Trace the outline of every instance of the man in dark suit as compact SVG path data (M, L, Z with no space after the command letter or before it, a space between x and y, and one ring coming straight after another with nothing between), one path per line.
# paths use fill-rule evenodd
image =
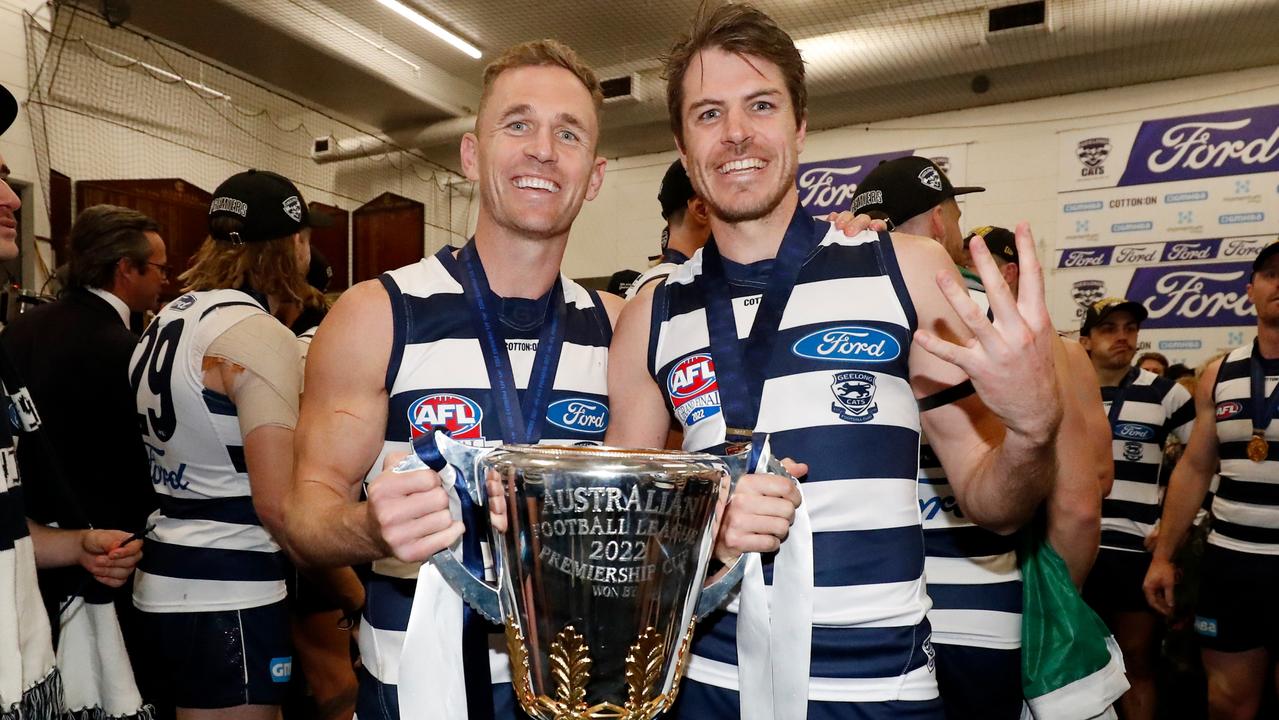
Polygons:
M146 454L141 438L128 367L139 338L127 327L130 313L155 310L167 273L165 246L153 219L124 207L100 205L83 210L70 231L68 285L58 300L23 313L0 334L0 345L11 357L41 415L44 440L34 435L18 445L17 460L24 481L27 515L35 521L69 527L118 528L132 533L144 530L148 516L157 506ZM82 576L74 568L42 571L38 574L42 593L56 630L58 606L68 594L78 591ZM116 604L127 645L133 648L131 583L116 591Z

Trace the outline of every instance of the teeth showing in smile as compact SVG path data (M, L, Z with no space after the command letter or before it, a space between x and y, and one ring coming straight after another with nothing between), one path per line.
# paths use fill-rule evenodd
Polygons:
M542 178L522 176L514 179L514 183L517 188L526 189L537 189L555 193L560 192L560 187L551 181Z
M762 169L767 165L763 160L756 158L747 158L743 159L731 161L722 165L718 168L718 172L722 174L746 170L758 169Z

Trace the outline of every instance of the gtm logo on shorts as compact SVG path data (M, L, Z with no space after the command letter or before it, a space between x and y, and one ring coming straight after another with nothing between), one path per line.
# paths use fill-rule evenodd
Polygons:
M292 658L291 657L272 658L269 663L269 671L273 683L289 683L291 676L291 672Z
M1197 634L1207 637L1217 637L1218 633L1218 622L1214 619L1195 616L1194 627Z

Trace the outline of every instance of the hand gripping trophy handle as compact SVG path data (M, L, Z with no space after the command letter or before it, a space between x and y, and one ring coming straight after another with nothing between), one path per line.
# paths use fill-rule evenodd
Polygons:
M428 468L442 474L447 465L454 468L456 481L445 481L447 485L461 484L460 492L466 492L479 508L488 504L483 470L480 460L495 448L470 446L454 440L444 433L437 431L434 436L424 435L413 441L413 451L395 466L394 472L411 472ZM437 552L431 559L445 579L474 610L491 622L501 625L500 590L474 575L463 566L451 549L446 548ZM694 613L694 619L700 621L721 607L742 580L747 554L740 555L721 577L702 589ZM750 447L722 459L730 479L730 493L742 475L752 472ZM770 456L766 458L766 471L788 476L780 462ZM500 548L494 548L494 552L501 552Z

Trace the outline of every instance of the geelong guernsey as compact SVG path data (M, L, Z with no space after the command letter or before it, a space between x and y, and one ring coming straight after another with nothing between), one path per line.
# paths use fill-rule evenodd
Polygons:
M156 527L146 538L134 586L134 604L147 612L189 612L246 609L284 600L286 565L282 551L259 521L254 509L238 416L229 398L204 387L202 362L207 348L215 339L246 317L267 312L256 298L236 289L188 293L167 304L144 333L130 363L130 376L138 407L138 420L149 457L153 485L161 501L150 521Z
M1253 400L1251 396L1250 358L1253 348L1249 345L1234 350L1223 359L1214 389L1221 480L1212 505L1213 521L1208 543L1234 551L1279 557L1279 422L1271 421L1263 434L1269 445L1269 455L1261 462L1254 462L1247 457L1247 445L1252 436ZM1263 360L1264 390L1267 398L1279 382L1279 360Z
M1145 552L1144 541L1159 518L1165 489L1159 482L1165 444L1170 433L1186 444L1193 425L1195 410L1190 393L1177 383L1139 368L1133 368L1118 386L1102 387L1103 404L1109 415L1118 396L1123 400L1118 416L1111 419L1114 483L1111 493L1103 500L1101 527L1101 547L1110 550Z
M888 235L865 232L850 238L828 224L808 218L800 207L787 232L802 233L810 249L783 313L765 376L755 437L768 434L775 457L791 457L810 465L800 489L811 520L814 565L813 620L809 682L809 703L851 703L933 699L937 694L926 615L929 605L923 581L923 546L916 486L920 418L908 379L908 354L917 319ZM702 251L676 269L654 293L648 369L663 392L669 412L682 429L686 451L717 451L726 443L726 428L708 335L702 275ZM699 625L688 668L690 679L730 691L737 691L737 600ZM772 260L745 267L724 261L739 340L748 336ZM772 557L763 561L764 583L772 585Z
M386 454L409 451L411 438L445 427L455 439L477 444L498 445L501 436L481 346L473 329L456 261L446 246L439 253L379 277L391 300L394 335L386 382L389 401L385 440L378 458L367 472L366 483L379 475ZM602 442L608 421L607 390L607 354L612 330L606 311L595 294L562 277L566 315L564 321L565 339L551 393L541 443L596 444ZM417 581L418 566L389 558L374 562L366 584L366 606L363 614L360 641L364 666L380 683L399 684L399 660ZM548 296L539 301L489 298L503 308L502 326L516 384L521 391L527 387ZM497 634L489 657L493 683L511 681L502 637Z

